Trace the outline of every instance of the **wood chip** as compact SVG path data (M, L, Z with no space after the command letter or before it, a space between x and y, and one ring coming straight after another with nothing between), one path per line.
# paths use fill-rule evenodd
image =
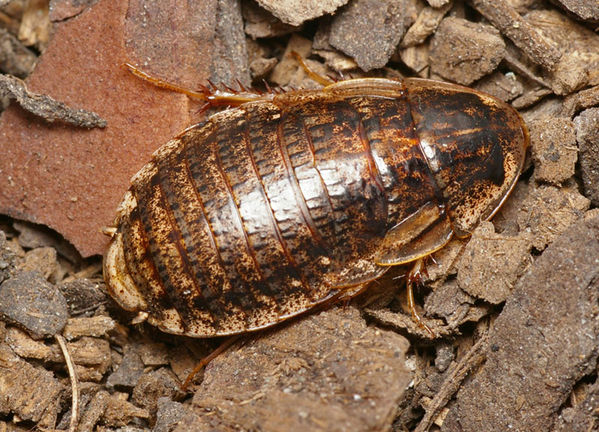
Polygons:
M77 109L69 107L65 104L55 100L48 96L29 92L24 82L18 78L6 75L0 75L0 94L5 97L9 97L16 100L21 107L51 123L59 121L75 126L86 128L102 128L106 127L106 121L95 113L82 109Z
M473 7L492 23L496 28L509 38L536 63L548 70L553 70L557 65L561 57L559 50L542 37L538 31L525 20L520 15L506 0L469 0Z

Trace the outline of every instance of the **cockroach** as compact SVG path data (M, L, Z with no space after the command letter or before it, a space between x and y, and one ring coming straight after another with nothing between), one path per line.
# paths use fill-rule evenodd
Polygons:
M527 127L515 109L490 95L457 85L415 78L399 80L376 78L351 79L335 83L317 76L325 86L319 90L233 94L205 88L199 93L184 91L211 104L230 107L189 128L158 149L150 161L132 178L130 187L118 209L103 267L109 293L125 310L134 311L165 332L196 337L226 336L267 328L334 299L348 299L365 290L370 282L380 277L392 266L412 264L407 280L408 300L414 319L430 332L415 310L412 288L425 258L448 243L452 237L467 237L481 221L489 219L499 208L513 188L522 169L528 145Z

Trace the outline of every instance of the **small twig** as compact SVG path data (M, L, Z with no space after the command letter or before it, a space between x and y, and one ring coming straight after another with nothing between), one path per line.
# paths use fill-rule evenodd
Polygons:
M59 121L76 126L87 128L93 128L97 127L102 128L106 127L106 121L97 114L93 112L80 109L69 108L66 104L53 99L48 96L29 92L26 87L25 83L20 79L9 75L0 75L0 94L16 100L22 108L42 118L51 123L55 121Z
M430 403L423 418L414 431L415 432L426 432L440 411L448 402L458 389L462 382L474 367L480 363L484 358L488 341L487 334L478 340L448 375L442 385L440 390Z
M79 413L79 386L76 371L65 340L63 336L56 334L55 338L60 346L66 363L71 382L72 394L72 401L71 416L69 428L69 432L75 432L78 423Z

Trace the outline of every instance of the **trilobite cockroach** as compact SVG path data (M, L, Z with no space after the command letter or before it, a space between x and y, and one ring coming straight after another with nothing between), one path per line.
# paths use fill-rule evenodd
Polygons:
M157 150L150 161L135 176L119 208L104 265L109 292L124 309L145 313L150 323L167 332L198 337L229 335L265 328L336 297L351 297L393 266L415 262L444 246L454 236L467 237L481 220L491 218L511 191L523 166L529 137L522 119L512 107L485 94L456 85L419 79L394 80L369 78L341 81L317 90L268 94L226 110L188 129Z

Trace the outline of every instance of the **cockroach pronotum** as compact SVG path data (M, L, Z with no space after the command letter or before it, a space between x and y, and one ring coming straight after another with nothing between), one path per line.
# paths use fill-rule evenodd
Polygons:
M126 310L135 311L165 332L200 337L232 335L266 328L334 299L351 298L393 266L413 264L407 280L408 300L413 316L427 331L414 306L412 286L424 258L446 245L452 237L467 237L480 221L488 219L497 211L514 186L523 166L529 137L521 116L510 106L486 94L457 85L414 78L399 80L368 78L325 83L322 89L260 94L205 92L198 94L211 104L233 106L184 131L154 153L151 161L136 174L118 210L103 268L110 295Z

